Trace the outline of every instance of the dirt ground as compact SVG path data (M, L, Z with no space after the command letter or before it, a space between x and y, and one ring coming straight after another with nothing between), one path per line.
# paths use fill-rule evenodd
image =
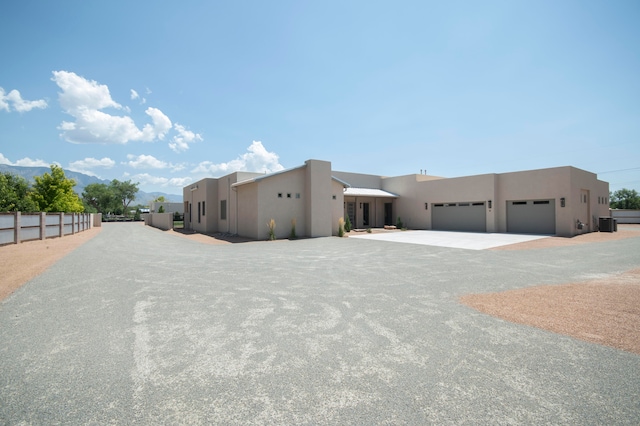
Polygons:
M482 312L514 322L536 327L571 336L591 342L606 345L640 354L640 268L622 274L585 282L551 286L541 286L490 294L467 295L460 298L461 302ZM98 234L102 228L93 228L72 236L0 246L0 300L4 299L23 284L43 272L57 261ZM624 225L615 233L592 233L570 238L553 237L496 248L492 250L526 250L582 244L596 244L601 242L640 237L640 225ZM207 244L245 243L251 240L221 234L207 235L166 230L169 234Z

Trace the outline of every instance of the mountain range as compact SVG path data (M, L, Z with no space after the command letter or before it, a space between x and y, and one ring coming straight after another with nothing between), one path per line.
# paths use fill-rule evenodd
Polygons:
M35 182L34 176L41 176L45 173L49 173L52 171L47 167L28 167L16 166L4 164L0 164L0 172L7 172L21 176L32 184ZM80 196L87 185L94 183L107 184L111 181L102 179L96 177L81 173L63 169L67 178L75 180L76 184L73 190ZM132 204L135 205L147 205L154 200L163 195L168 202L182 202L182 195L171 194L160 192L152 192L148 193L140 190L136 193L136 197Z

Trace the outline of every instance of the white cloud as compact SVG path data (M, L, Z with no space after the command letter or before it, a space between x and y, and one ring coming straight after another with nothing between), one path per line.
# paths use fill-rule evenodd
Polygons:
M101 159L87 158L69 163L68 170L74 171L91 175L95 175L90 169L97 168L104 168L108 169L113 167L115 165L115 161L107 157Z
M142 99L140 96L137 91L133 90L135 89L130 89L130 96L131 100L135 100L139 99L140 100L140 104L144 104L146 103L146 99L142 97Z
M143 131L147 137L151 137L151 141L157 137L159 139L164 139L164 137L169 130L171 130L172 126L171 120L163 113L159 109L150 107L144 112L151 117L153 122L153 126L149 124L145 124Z
M28 101L23 99L19 91L14 89L7 94L5 94L4 88L0 87L0 110L4 109L8 112L12 111L10 103L12 104L14 110L21 113L30 111L35 108L43 109L48 106L45 100Z
M57 129L62 130L61 136L70 142L75 143L125 144L131 141L151 142L157 139L163 139L172 126L171 120L157 108L148 108L145 112L152 120L152 124L146 124L141 131L130 116L117 116L101 111L106 108L113 108L129 113L129 109L112 100L108 87L92 80L88 80L72 72L62 71L54 71L52 80L63 90L59 94L59 102L65 112L73 117L76 121L63 121ZM139 96L137 92L131 89L131 97Z
M188 177L176 178L169 178L151 175L147 173L141 173L143 174L138 174L131 177L131 181L138 182L142 185L158 185L164 187L171 187L182 188L192 181L192 178Z
M0 164L5 164L10 165L12 164L9 159L5 157L1 152L0 154Z
M209 173L213 174L224 173L231 173L237 171L266 172L269 173L285 169L278 161L278 155L272 152L268 152L264 147L260 141L255 141L247 148L247 152L235 159L225 163L215 163L208 161L201 162L196 168L191 171L194 173Z
M76 112L84 110L97 110L110 107L118 109L123 107L112 99L108 87L93 80L88 80L72 72L62 71L53 71L54 77L51 79L63 90L59 94L59 100L61 105L64 110L72 115Z
M127 157L130 161L124 163L134 168L138 168L142 169L146 168L157 169L164 169L170 167L170 164L160 160L151 155L141 155L137 156L129 154Z
M40 159L37 159L33 160L28 157L24 158L16 161L15 165L17 166L30 167L49 167L50 165L51 164Z
M187 129L183 126L177 123L174 125L174 129L178 132L178 135L174 136L172 140L168 145L174 152L178 153L185 150L189 149L189 144L195 142L204 140L203 139L200 134L197 134Z

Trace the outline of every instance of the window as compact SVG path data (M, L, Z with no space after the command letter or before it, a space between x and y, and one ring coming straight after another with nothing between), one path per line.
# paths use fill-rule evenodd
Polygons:
M515 201L511 204L516 205L525 205L528 203L525 201Z
M300 193L296 193L296 199L300 199ZM334 198L335 200L335 195Z
M336 195L332 195L332 199L335 200L337 199ZM299 198L299 194L297 194L297 198Z
M202 222L201 221L201 202L198 202L198 223Z
M543 201L534 201L533 204L536 205L549 204L549 201L547 200Z
M291 198L291 193L287 193L287 198Z
M282 193L278 193L277 197L278 195L278 198L282 198Z
M205 201L202 201L202 216L205 216Z
M227 218L227 200L221 200L220 203L220 219L222 220L226 220Z

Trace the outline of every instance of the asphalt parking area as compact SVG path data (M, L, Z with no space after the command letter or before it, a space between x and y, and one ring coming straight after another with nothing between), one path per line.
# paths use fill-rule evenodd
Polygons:
M349 237L391 242L423 245L474 250L483 250L508 245L541 239L550 237L546 235L530 235L499 233L477 233L427 230L407 230L409 231L382 233L374 233L370 234L366 233L350 234Z
M639 238L550 249L510 251L468 250L356 238L324 238L222 245L203 244L136 224L114 223L0 303L0 424L550 424L636 424L640 414L640 355L501 320L457 303L460 295L572 282L638 268Z

